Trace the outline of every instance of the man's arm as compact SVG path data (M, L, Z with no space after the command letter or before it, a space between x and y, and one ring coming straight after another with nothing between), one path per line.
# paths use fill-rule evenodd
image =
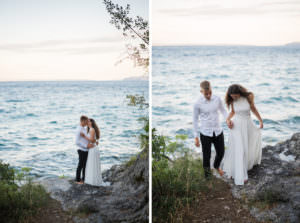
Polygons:
M193 108L193 128L194 132L195 144L198 148L200 145L198 134L198 121L199 113L199 109L196 103Z
M228 116L228 112L227 112L221 99L219 97L219 109L223 116L225 122L226 121Z
M88 143L89 142L85 143L80 140L81 135L80 137L80 129L78 129L76 133L76 138L75 142L77 146L81 148L86 149L88 148Z

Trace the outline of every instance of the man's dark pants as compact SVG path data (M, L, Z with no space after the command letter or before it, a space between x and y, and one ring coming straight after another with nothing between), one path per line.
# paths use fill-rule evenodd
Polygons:
M214 132L212 137L208 136L206 136L200 133L200 138L202 146L203 160L203 165L205 176L206 178L210 176L211 174L210 168L211 148L211 144L215 144L214 145L216 151L216 155L214 163L214 168L217 169L218 169L223 158L224 154L224 138L223 131L220 135L216 136Z
M76 180L77 182L84 181L85 177L85 170L88 154L88 152L86 151L78 150L79 160L77 169L76 174ZM82 172L83 172L82 175L82 179L80 179L81 173Z

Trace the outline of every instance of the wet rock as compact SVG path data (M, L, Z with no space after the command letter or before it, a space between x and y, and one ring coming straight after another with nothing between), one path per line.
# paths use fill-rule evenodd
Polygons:
M111 182L110 186L103 186L97 187L84 184L85 185L79 185L70 179L61 179L55 178L45 179L40 182L50 194L51 197L61 202L63 210L72 213L74 222L78 223L93 222L97 223L124 222L148 222L148 210L149 206L148 201L148 191L149 185L148 176L148 153L144 151L137 155L136 160L129 165L123 164L125 165L114 166L103 173L103 180Z

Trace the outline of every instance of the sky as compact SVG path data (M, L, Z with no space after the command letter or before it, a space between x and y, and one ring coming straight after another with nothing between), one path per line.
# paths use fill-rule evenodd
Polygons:
M153 45L220 45L225 44L232 45L256 45L260 46L281 45L292 42L300 42L300 0L165 0L161 1L157 0L153 0L152 17L152 41Z
M134 67L132 61L126 61L116 65L119 59L124 56L125 48L125 42L121 31L116 29L113 25L109 23L110 19L102 0L0 0L0 81L45 80L118 80L134 76L143 76L144 70L140 68ZM121 5L130 4L132 15L140 15L148 20L149 0L114 0L112 1Z

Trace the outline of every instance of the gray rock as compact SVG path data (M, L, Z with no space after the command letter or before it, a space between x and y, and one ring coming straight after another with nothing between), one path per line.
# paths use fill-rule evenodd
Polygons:
M300 221L300 142L300 133L295 133L292 138L284 142L279 143L274 146L267 146L263 148L261 165L254 166L252 170L248 171L249 182L242 186L236 186L231 179L222 178L231 185L233 196L240 199L245 199L250 208L250 213L260 221L269 221L278 223L285 222L295 223ZM292 155L295 157L295 161L285 161L280 159L279 154L283 152L285 156ZM253 202L261 202L265 204L270 204L269 208L265 209L256 208Z
M124 165L114 166L102 174L104 181L108 181L112 184L109 186L103 186L97 187L89 185L78 185L72 180L55 178L45 179L40 182L50 194L51 197L61 202L63 210L67 211L73 214L73 218L74 222L78 223L93 222L98 223L123 222L148 222L148 210L149 206L148 201L149 176L148 159L148 152L144 151L137 155L137 160L130 165Z

